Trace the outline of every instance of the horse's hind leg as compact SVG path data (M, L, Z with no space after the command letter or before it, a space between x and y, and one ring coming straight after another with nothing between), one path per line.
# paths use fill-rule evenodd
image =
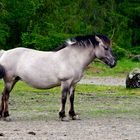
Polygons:
M9 115L8 109L8 105L9 95L15 84L18 80L16 79L11 82L5 82L5 86L3 92L2 91L1 105L0 113L0 117L8 117Z

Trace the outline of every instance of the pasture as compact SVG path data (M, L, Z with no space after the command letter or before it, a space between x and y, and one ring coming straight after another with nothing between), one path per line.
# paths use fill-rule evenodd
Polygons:
M81 119L86 119L100 117L127 117L134 118L132 117L139 118L140 116L140 94L139 89L135 89L129 90L124 87L107 86L85 85L78 85L76 90L75 105L76 111L79 115ZM32 88L21 82L19 82L13 91L10 96L10 102L9 106L10 108L10 112L12 119L21 120L27 120L31 121L36 120L58 120L58 113L60 105L60 100L61 96L59 87L48 90L37 90ZM68 110L68 102L67 105L67 109L65 110Z
M122 86L102 86L83 84L78 84L76 89L75 98L75 109L77 114L79 115L80 119L75 121L71 120L65 122L61 122L58 118L58 112L60 108L60 102L61 96L59 87L47 90L38 90L30 87L23 82L19 82L15 87L10 95L9 106L10 112L10 117L5 121L1 120L0 123L1 126L0 131L1 137L7 139L33 139L37 140L56 139L85 139L83 140L90 139L112 139L116 138L117 140L126 139L138 139L140 136L140 125L139 121L140 117L140 93L139 89L133 89L129 90ZM127 60L123 60L118 64L116 68L110 70L110 74L112 77L117 76L121 73L121 77L125 77L127 70L125 70L133 67L131 66L138 66L138 63L132 63ZM108 76L107 68L103 66L102 69L99 63L95 63L96 69L100 69L100 72L93 71L93 64L91 64L86 72L86 77L97 76L104 76L102 75ZM121 67L124 62L129 66L125 67ZM2 90L3 84L1 80L0 85L0 90ZM68 110L69 104L68 102L66 106L66 111ZM67 111L66 114L68 116Z

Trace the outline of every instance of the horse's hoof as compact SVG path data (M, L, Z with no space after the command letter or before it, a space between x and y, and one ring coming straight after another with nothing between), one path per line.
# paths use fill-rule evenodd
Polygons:
M3 117L5 118L9 116L9 112L7 110L6 112L0 111L0 118L4 118Z
M11 122L12 121L11 117L7 117L3 119L3 120L7 122Z
M5 112L4 113L4 118L8 117L9 116L9 112L7 111Z
M62 117L64 118L60 118L60 120L65 122L69 122L69 118L67 117Z
M66 111L60 111L59 113L59 117L60 119L66 117L65 112Z
M69 117L73 120L81 120L79 116L77 115L73 116L71 116Z
M69 117L73 120L80 120L79 116L74 112L76 111L69 111Z

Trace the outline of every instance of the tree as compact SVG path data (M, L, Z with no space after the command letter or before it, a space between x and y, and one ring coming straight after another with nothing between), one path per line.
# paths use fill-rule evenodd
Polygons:
M1 0L0 5L0 47L7 49L16 47L21 46L43 50L51 50L62 43L67 38L79 35L92 34L96 33L103 34L111 38L116 46L123 49L117 49L121 50L125 49L134 53L139 52L140 40L140 33L139 35L140 27L140 18L139 14L140 10L140 5L137 0L133 1L129 0L81 0L52 0L54 1L46 0L11 0L9 1L5 0Z

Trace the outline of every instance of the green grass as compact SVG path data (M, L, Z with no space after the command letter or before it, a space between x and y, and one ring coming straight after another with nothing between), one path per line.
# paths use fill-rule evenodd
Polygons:
M140 68L140 62L133 62L129 59L121 59L123 60L119 60L117 63L116 67L112 68L112 69L107 66L106 65L101 63L102 62L94 62L89 65L86 71L86 75L91 76L107 76L122 77L126 77L126 76L132 69L136 68Z
M81 118L88 119L88 118L105 117L112 117L133 118L140 118L140 93L139 89L132 89L130 90L120 86L120 87L87 85L78 85L76 89L75 105L75 109ZM60 90L59 88L55 88L48 90L37 90L32 88L21 82L19 82L15 87L11 94L10 98L10 102L9 106L10 110L10 114L12 115L12 118L23 120L57 120L58 118L58 113L60 105L60 96L61 98ZM2 83L0 83L0 89L2 89ZM66 107L68 112L68 102Z

